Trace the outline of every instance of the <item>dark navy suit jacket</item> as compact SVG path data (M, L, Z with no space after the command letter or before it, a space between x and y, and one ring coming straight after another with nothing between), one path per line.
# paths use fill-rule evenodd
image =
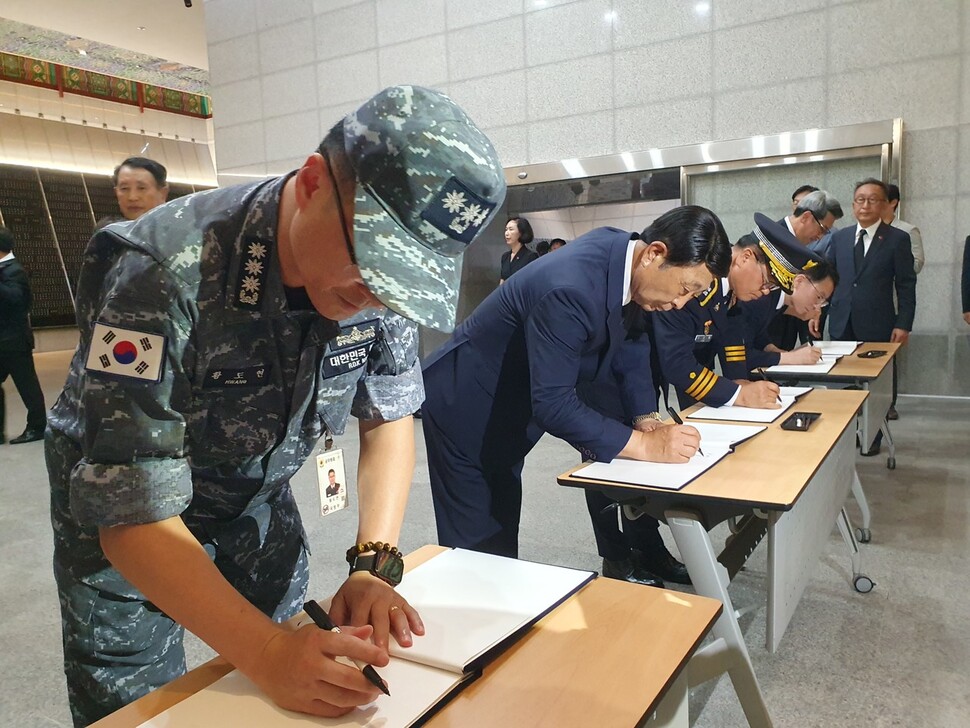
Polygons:
M846 330L850 321L854 338L864 341L889 341L894 328L912 331L916 305L916 277L910 235L899 229L880 222L862 266L856 271L854 259L857 225L847 226L834 233L827 254L828 259L836 266L840 279L827 310L830 333L833 339L845 338ZM898 304L898 313L893 300L894 288Z
M592 409L579 396L576 388L616 377L624 394L623 401L631 416L653 411L653 386L650 376L648 348L642 359L628 353L629 361L643 363L617 372L613 360L625 336L622 308L625 265L630 233L613 228L598 228L571 244L530 264L494 291L456 330L450 340L428 357L424 365L426 408L462 449L477 447L508 462L522 458L545 431L570 443L588 459L609 460L616 456L630 438L631 428Z

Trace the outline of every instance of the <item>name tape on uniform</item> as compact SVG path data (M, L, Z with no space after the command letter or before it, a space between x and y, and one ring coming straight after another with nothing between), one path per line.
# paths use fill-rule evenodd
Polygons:
M341 327L339 333L330 342L328 351L324 354L323 369L323 377L328 378L347 373L362 366L366 363L370 350L377 338L379 319Z
M145 381L157 382L161 380L166 343L166 336L113 326L98 322L94 324L90 348L85 367L87 371L109 374L115 376Z

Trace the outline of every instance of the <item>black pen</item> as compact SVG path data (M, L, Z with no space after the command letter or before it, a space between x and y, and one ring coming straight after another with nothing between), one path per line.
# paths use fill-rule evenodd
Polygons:
M304 603L304 610L307 614L319 628L339 634L342 632L333 622L327 613L317 602L311 600ZM372 665L366 664L356 660L352 660L357 667L370 682L381 690L386 695L390 695L388 687L386 683L380 676Z
M668 412L671 416L674 421L677 425L685 425L682 419L677 412L673 407L668 407ZM697 451L701 456L705 456L702 450L699 446Z
M761 376L762 380L767 381L773 381L768 378L763 368L760 367L754 370ZM776 403L781 404L783 403L779 393Z

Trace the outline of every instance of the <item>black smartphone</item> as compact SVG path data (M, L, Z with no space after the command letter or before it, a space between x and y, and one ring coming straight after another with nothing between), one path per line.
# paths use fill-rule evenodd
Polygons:
M796 431L807 431L815 420L822 416L820 412L794 412L785 419L781 425L781 429Z
M869 350L858 354L858 358L877 358L886 355L887 352L884 350Z

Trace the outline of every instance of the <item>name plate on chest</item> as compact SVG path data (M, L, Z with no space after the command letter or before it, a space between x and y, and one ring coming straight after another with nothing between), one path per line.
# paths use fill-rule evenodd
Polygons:
M249 367L233 368L211 368L206 372L203 389L262 386L269 382L270 365L258 365Z

